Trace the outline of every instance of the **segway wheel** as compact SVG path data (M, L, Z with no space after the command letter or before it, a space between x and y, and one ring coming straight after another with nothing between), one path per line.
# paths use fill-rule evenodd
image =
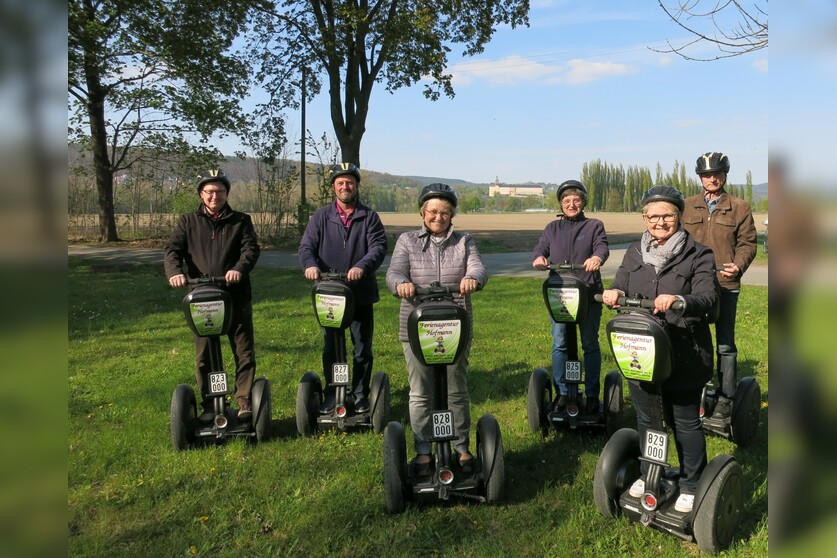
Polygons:
M265 378L259 378L254 381L251 391L251 401L253 408L253 423L256 441L261 442L265 441L269 438L272 415L272 408L269 383Z
M484 494L487 502L492 503L498 502L502 498L505 485L504 449L499 425L493 415L487 414L480 418L477 425L477 457L482 465Z
M737 386L733 401L730 425L732 441L742 448L748 447L754 440L757 432L760 416L761 397L759 385L753 377L748 376L742 379Z
M548 426L547 415L547 410L552 398L552 382L550 377L546 370L542 368L536 368L531 375L528 388L527 399L527 419L530 430L534 432L541 430L546 434L546 427Z
M314 372L306 372L298 385L296 404L296 419L297 429L300 435L307 436L313 435L317 428L317 415L322 396L322 391L319 377Z
M194 442L194 435L193 428L197 418L197 410L195 394L191 386L184 384L180 384L176 388L172 395L170 411L170 430L172 442L174 449L179 451L185 449Z
M390 383L386 372L379 371L373 377L370 389L370 397L371 419L373 430L377 435L383 432L388 422L390 407Z
M695 539L702 552L714 554L726 549L731 543L739 525L744 503L744 481L740 466L734 459L729 459L714 478L695 513L694 528Z
M604 408L604 418L607 437L610 438L614 433L620 429L622 424L624 403L622 377L620 373L614 370L607 373L604 384L605 403Z
M594 501L597 508L602 515L609 518L616 518L620 512L618 501L623 491L640 476L640 457L639 435L637 431L629 428L624 428L615 432L610 438L604 447L598 459L593 483Z
M404 511L407 491L409 491L407 471L406 442L403 426L397 422L393 421L388 424L384 431L384 488L387 511L391 513L400 513Z

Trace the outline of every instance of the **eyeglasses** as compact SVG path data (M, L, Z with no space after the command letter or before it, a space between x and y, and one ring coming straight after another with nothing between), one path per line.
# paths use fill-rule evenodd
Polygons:
M561 200L561 204L565 206L576 205L582 205L583 201L581 198L568 196Z
M223 189L215 190L211 190L205 189L201 192L209 196L221 196L226 195L227 191Z
M430 210L426 210L424 214L432 218L439 217L445 219L449 218L453 215L449 212L443 211Z
M677 218L677 214L673 214L653 215L644 214L643 216L648 222L653 224L657 224L663 221L667 223L674 223Z

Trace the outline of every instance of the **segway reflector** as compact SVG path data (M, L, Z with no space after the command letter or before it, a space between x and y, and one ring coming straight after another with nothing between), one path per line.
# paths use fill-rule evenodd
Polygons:
M344 418L347 414L347 410L345 406L343 405L338 405L335 410L336 414L339 418Z
M449 485L454 480L454 476L453 471L446 467L444 467L439 470L438 477L440 482L445 485Z
M214 425L219 429L223 429L227 427L228 423L226 416L222 415L216 415L214 419Z
M654 511L657 507L658 502L656 496L650 493L646 493L643 497L642 504L645 509L649 511Z
M579 412L579 408L576 404L572 404L567 406L567 414L572 417L578 416Z

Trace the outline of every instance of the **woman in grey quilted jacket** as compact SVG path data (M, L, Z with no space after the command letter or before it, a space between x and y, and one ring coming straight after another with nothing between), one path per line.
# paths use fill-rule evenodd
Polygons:
M386 276L387 287L401 299L399 335L407 366L410 387L409 410L417 455L414 462L417 474L426 476L432 473L430 416L431 412L433 384L432 368L422 365L415 357L410 348L406 326L407 318L417 304L415 298L415 286L426 286L435 281L445 285L459 284L460 292L453 298L472 316L470 294L487 284L488 277L474 240L467 233L455 231L452 223L458 200L449 185L436 183L423 188L418 199L423 225L419 230L404 233L398 238ZM462 469L466 472L473 469L473 456L469 450L470 415L466 375L471 342L470 338L457 365L448 366L448 407L453 411L457 438L454 443Z

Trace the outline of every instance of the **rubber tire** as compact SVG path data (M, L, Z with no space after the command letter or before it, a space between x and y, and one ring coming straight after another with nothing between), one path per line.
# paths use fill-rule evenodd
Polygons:
M251 391L251 401L253 405L252 409L254 414L252 419L256 442L263 442L269 439L272 416L272 407L269 383L267 379L262 377L256 379L253 384Z
M630 428L624 428L615 432L610 438L604 447L597 462L593 483L594 501L597 508L604 517L613 518L618 517L622 511L617 501L625 489L639 477L639 460L640 452L638 431Z
M305 436L311 436L317 431L317 418L319 411L319 406L322 400L322 391L319 377L314 372L306 372L298 385L296 401L296 419L297 429L300 435Z
M384 371L379 371L373 376L370 389L370 418L374 433L379 434L383 432L387 424L389 417L391 399L390 390L390 383L387 375Z
M505 485L505 469L504 450L500 428L496 418L490 414L485 414L479 420L477 426L477 456L482 466L484 496L489 503L497 503L503 496Z
M744 502L744 480L740 465L734 459L730 459L715 476L695 513L694 524L694 535L699 548L705 553L716 554L728 548L734 537L741 518Z
M531 375L528 388L527 399L527 419L530 430L534 432L541 430L546 434L548 425L547 414L547 408L551 401L552 397L552 382L550 376L544 368L536 368Z
M742 448L750 446L757 434L760 417L761 398L759 385L753 377L747 376L741 380L737 386L733 401L730 425L732 441Z
M607 438L609 438L622 427L623 421L623 416L624 402L622 376L618 371L612 370L605 375L604 387L605 403L603 408L604 412L604 418Z
M197 419L197 410L195 394L191 386L185 384L181 384L176 387L173 393L171 401L170 414L170 431L173 448L178 451L184 450L194 443L194 434L193 429Z
M406 494L409 489L407 471L406 440L403 426L398 422L393 421L388 424L384 430L384 489L387 512L392 513L402 513L405 508Z

